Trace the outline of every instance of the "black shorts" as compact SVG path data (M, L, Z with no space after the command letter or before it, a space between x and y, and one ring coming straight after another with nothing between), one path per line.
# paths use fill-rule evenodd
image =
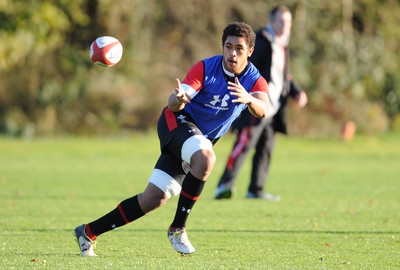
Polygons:
M178 112L173 112L167 108L164 108L158 121L157 130L160 143L161 154L155 166L155 168L163 171L169 175L181 184L184 178L190 169L190 163L183 161L181 150L183 143L189 138L195 135L203 135L190 116L182 111Z

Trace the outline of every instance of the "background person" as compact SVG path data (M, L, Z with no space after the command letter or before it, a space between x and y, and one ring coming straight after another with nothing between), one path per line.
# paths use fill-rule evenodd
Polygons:
M281 5L273 8L269 14L269 19L265 27L261 29L257 32L255 49L250 60L260 71L262 75L267 81L269 85L269 94L272 105L268 114L270 117L262 119L257 119L245 111L242 114L234 123L232 127L233 131L236 131L236 140L227 162L226 167L219 181L215 195L215 199L224 199L231 198L237 176L246 156L253 147L255 147L255 151L252 162L251 180L248 189L247 198L258 198L273 201L279 200L280 196L264 192L273 151L275 143L275 136L276 132L287 134L286 119L287 102L289 97L293 98L299 107L305 106L308 100L306 93L295 83L289 71L289 57L287 48L290 37L292 22L292 16L290 10L285 6Z

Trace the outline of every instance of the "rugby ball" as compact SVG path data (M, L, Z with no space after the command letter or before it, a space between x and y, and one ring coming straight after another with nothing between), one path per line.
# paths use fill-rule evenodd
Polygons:
M90 56L91 60L94 64L102 66L111 67L117 64L121 60L123 52L123 47L119 40L113 37L109 36L98 37L95 41L93 41L90 47Z

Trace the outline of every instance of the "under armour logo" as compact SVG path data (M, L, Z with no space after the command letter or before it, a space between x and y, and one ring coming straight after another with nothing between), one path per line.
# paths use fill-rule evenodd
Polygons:
M188 122L184 119L186 119L186 116L182 115L180 115L176 118L179 119L181 122L182 123Z
M181 210L183 212L187 212L189 214L191 210L190 208L188 209L187 209L184 207L182 207Z
M83 252L88 250L88 246L84 243L83 244L82 242L81 247L82 252Z
M229 100L230 96L227 94L226 93L222 99L221 101L220 96L221 95L217 95L213 96L214 100L209 103L212 104L214 106L219 102L221 102L221 107L225 107L228 106L227 100Z
M214 76L210 77L206 76L205 75L204 82L208 82L208 83L212 84L216 82L216 77Z

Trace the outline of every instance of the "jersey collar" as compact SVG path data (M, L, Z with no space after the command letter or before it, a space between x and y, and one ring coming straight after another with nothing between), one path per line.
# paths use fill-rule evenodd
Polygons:
M223 70L224 76L226 80L231 82L235 82L235 77L236 77L240 78L242 74L244 74L248 68L249 66L249 62L245 68L240 74L236 75L233 73L225 69L224 64L223 66L223 62L221 62L221 63Z

